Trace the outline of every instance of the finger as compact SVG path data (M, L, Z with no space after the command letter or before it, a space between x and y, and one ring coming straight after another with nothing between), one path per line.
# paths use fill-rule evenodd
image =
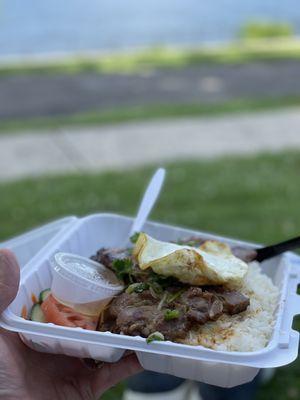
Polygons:
M19 279L20 275L19 266L16 258L13 253L9 250L5 249L1 249L0 252L0 315L14 299L17 293L19 285Z
M116 363L107 363L99 370L93 374L92 380L89 382L91 389L94 394L95 398L98 398L101 394L114 385L127 378L130 376L142 371L143 369L139 363L137 357L133 354L122 359Z

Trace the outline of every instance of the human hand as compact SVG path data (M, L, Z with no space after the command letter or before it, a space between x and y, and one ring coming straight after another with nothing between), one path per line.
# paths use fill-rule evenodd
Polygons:
M92 370L86 367L82 360L67 356L38 353L25 346L17 334L0 329L0 399L11 400L89 400L98 399L106 390L120 381L142 370L134 354L124 358L117 363L112 364L106 363L99 369ZM0 250L0 314L9 305L16 295L19 283L19 266L13 253L8 250Z

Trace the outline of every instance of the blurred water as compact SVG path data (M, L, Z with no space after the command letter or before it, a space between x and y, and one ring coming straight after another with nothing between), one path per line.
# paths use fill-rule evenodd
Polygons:
M207 2L199 0L19 0L0 0L0 56L17 55L27 55L54 52L75 52L87 50L102 50L126 48L141 46L170 44L193 45L203 42L228 40L235 37L239 29L246 21L254 19L286 21L291 23L295 28L297 33L300 33L300 0L211 0Z

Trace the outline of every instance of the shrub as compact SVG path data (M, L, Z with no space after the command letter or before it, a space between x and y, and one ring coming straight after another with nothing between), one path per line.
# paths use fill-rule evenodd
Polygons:
M241 29L239 35L243 39L261 39L268 38L285 37L289 37L293 36L294 32L294 28L289 23L269 22L250 21L245 24Z

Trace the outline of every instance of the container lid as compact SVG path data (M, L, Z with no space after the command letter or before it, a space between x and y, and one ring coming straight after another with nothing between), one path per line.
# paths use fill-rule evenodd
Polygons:
M7 248L13 251L17 258L19 263L20 268L23 274L26 265L29 261L56 237L59 233L73 224L78 218L74 216L66 216L68 217L61 218L26 232L20 235L10 239L4 242L0 243L0 247Z

